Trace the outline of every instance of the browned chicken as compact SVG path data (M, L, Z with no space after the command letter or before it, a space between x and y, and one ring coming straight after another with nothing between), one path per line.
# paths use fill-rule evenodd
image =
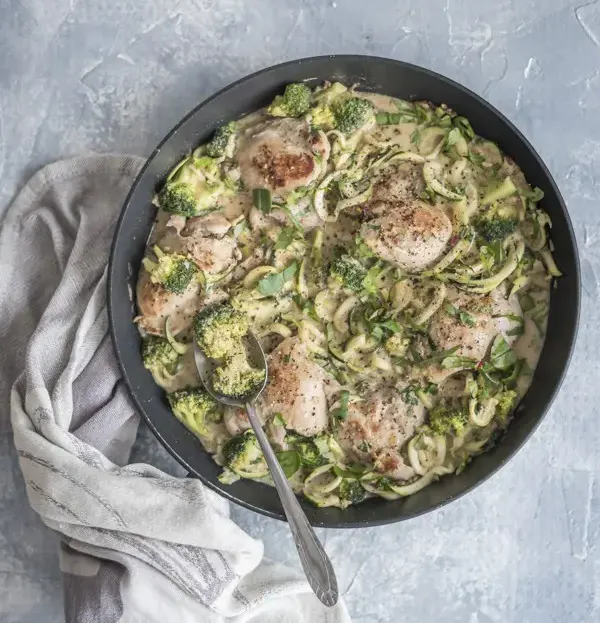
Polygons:
M337 438L342 448L352 459L364 462L373 462L378 470L397 479L406 480L415 475L414 471L401 455L400 450L403 444L412 437L417 427L424 423L426 414L424 406L420 403L413 405L404 401L398 388L389 387L377 390L365 401L351 403L348 408L348 415L340 424L337 434Z
M307 121L302 119L282 118L267 121L246 131L240 138L236 156L241 172L241 179L247 189L266 188L278 196L282 196L299 187L309 185L319 174L321 170L314 155L320 160L327 160L329 145L323 135L313 133Z
M408 202L389 202L379 201L369 205L368 214L371 218L361 226L361 236L376 255L410 273L421 272L440 259L452 235L452 224L442 209L419 200Z
M328 424L328 408L327 399L328 393L334 390L337 383L327 375L324 369L311 359L305 345L296 337L285 339L271 354L268 361L269 371L269 380L262 396L260 408L268 414L280 413L287 428L306 436L313 436L326 429Z

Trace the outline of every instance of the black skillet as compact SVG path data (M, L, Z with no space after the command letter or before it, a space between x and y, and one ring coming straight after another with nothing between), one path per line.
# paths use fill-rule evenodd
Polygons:
M173 128L152 154L138 176L123 208L116 230L110 258L108 288L108 310L115 352L131 395L150 428L171 454L204 483L229 499L257 512L279 519L284 518L275 488L243 479L231 486L222 485L217 479L220 469L203 449L199 441L171 414L163 392L142 365L139 334L131 319L137 314L132 296L146 242L156 214L151 199L156 188L161 185L168 171L192 149L206 140L223 121L232 120L266 105L290 82L305 81L314 86L326 79L342 81L348 85L358 83L360 88L406 99L428 100L446 104L469 119L476 133L494 141L519 164L529 182L545 191L543 206L553 221L554 258L564 274L552 294L547 338L533 382L504 438L491 450L475 460L458 476L447 476L414 495L398 501L372 499L343 511L333 508L320 509L303 502L307 516L313 525L332 527L363 527L396 522L431 511L455 499L484 481L512 457L537 427L556 395L568 365L577 332L580 301L580 272L574 232L562 197L548 170L534 149L513 124L483 99L459 84L423 68L390 59L345 55L303 59L271 67L239 80L202 103Z

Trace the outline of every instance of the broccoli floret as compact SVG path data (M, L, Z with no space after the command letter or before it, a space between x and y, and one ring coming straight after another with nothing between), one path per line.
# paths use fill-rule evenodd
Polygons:
M366 124L373 115L373 106L368 100L354 97L340 103L334 107L335 125L338 130L344 134L351 134Z
M436 434L443 435L453 431L458 435L462 434L468 421L468 411L450 407L447 405L439 404L430 411L429 418L429 426Z
M384 346L385 350L391 355L397 357L402 357L405 355L410 339L403 336L402 331L394 334L385 341Z
M142 354L144 365L147 369L159 367L165 367L170 368L178 361L179 355L172 347L168 340L159 336L149 335L143 340L142 349Z
M208 306L196 314L194 321L194 332L199 345L208 357L219 359L241 351L241 339L249 330L249 321L247 316L241 312L236 310L227 302L215 305Z
M142 357L144 366L151 372L156 382L160 385L165 385L177 371L179 360L179 355L172 347L168 340L158 336L150 335L143 339L142 348Z
M334 127L336 122L334 113L331 107L324 104L319 104L311 110L311 124L317 128L330 129Z
M477 219L474 224L478 234L488 242L492 242L502 240L515 231L518 225L518 219L514 218L505 218L497 216L489 217L484 216Z
M347 288L357 291L363 289L363 282L367 274L366 270L358 261L351 257L346 255L335 258L331 263L330 268L330 276Z
M320 452L316 443L311 439L298 434L288 434L285 439L286 443L290 444L297 453L298 453L303 464L310 467L317 467L326 464L328 461ZM285 420L285 416L283 413L283 417Z
M250 366L246 358L246 352L241 352L235 354L214 370L212 381L214 390L226 396L233 398L242 398L257 390L263 383L265 376L265 370L257 369Z
M179 390L168 394L167 398L175 415L189 427L194 431L200 434L205 434L207 430L206 422L212 422L217 423L222 417L218 404L207 392L200 388Z
M497 396L498 402L496 409L496 415L501 421L505 421L512 410L515 404L517 397L517 392L513 390L508 390Z
M218 160L205 155L197 158L191 157L180 163L171 173L167 182L157 197L157 204L165 211L187 217L195 216L200 212L218 207L217 201L222 197L233 195L237 184L231 176L224 175Z
M190 259L182 255L171 253L173 254L163 252L159 247L155 245L154 250L158 261L154 262L148 258L144 258L143 265L150 274L152 282L162 284L166 290L179 294L183 293L193 279L198 276L199 270L196 264Z
M363 501L366 497L366 492L358 480L344 479L338 488L337 492L339 497L342 508L346 507L353 504L357 504Z
M197 201L193 186L187 182L181 181L172 181L167 183L160 192L158 196L158 202L160 207L167 212L184 216L189 217L196 215L197 211Z
M310 109L312 93L310 88L304 84L300 83L293 83L286 86L284 94L276 96L268 109L269 114L276 117L299 117L307 112Z
M229 122L216 130L212 139L205 147L205 154L211 157L216 158L224 156L232 157L235 144L235 138L236 126L235 122Z
M268 474L268 468L257 439L254 433L249 430L242 434L232 438L226 442L223 448L223 457L228 468L240 476L247 478L260 478Z
M317 88L314 93L314 98L316 103L322 105L331 105L333 101L337 99L349 89L339 82L335 82L321 89Z

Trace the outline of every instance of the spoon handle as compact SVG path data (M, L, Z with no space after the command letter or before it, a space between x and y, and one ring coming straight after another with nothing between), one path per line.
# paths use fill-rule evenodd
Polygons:
M264 432L255 411L254 406L248 403L246 407L249 420L262 450L269 468L291 530L304 571L312 590L324 605L330 607L336 604L339 596L336 577L331 563L290 486L286 477Z

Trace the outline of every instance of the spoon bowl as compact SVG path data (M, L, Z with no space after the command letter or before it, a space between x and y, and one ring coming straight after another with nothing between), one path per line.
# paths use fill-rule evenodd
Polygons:
M215 368L217 367L215 361L206 356L194 340L194 357L196 366L201 380L208 393L219 402L235 408L246 408L246 404L254 404L266 386L268 377L268 367L266 357L261 345L252 332L248 332L244 338L244 344L247 357L251 365L257 369L266 371L263 382L246 395L242 396L229 396L215 390L212 383L212 376Z

